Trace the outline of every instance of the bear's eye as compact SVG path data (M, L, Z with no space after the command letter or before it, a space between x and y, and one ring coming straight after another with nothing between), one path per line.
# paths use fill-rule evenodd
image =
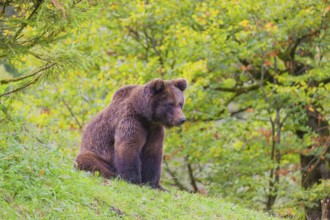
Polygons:
M173 103L166 103L165 105L168 107L174 107L176 105Z

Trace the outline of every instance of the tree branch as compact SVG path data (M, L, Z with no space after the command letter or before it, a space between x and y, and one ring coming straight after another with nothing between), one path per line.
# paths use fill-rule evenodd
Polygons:
M185 158L187 165L189 175L191 183L193 190L195 193L198 192L199 192L195 178L193 174L193 172L190 162L189 164L188 156L185 157Z
M42 75L43 74L41 74L36 77L36 78L29 82L23 85L23 86L16 89L10 91L6 93L0 94L0 98L4 96L5 96L15 93L24 89L34 84L39 80Z
M317 157L313 158L313 160L307 165L305 170L304 173L306 176L303 182L303 184L310 180L311 176L309 174L314 172L324 160L325 157L328 152L329 154L330 144L328 144L322 153L317 159ZM313 165L314 160L316 160L316 161ZM307 169L311 168L310 169L310 170Z
M12 83L13 82L19 81L30 77L37 76L34 79L26 83L22 86L8 92L1 94L0 93L0 98L4 96L6 96L15 93L24 89L38 82L38 81L43 74L42 71L43 71L50 68L55 65L56 65L56 63L52 63L52 64L46 66L38 70L37 71L36 73L34 72L26 76L20 77L20 79L18 78L13 79ZM37 74L40 73L39 75ZM9 81L8 83L10 83ZM4 82L3 84L5 84Z
M67 109L68 109L72 117L73 117L80 129L82 129L82 125L74 113L71 108L67 103L63 97L62 100L62 101Z
M177 177L177 175L171 170L170 169L166 160L164 158L165 170L168 172L172 178L176 186L181 190L188 191L186 192L191 192L190 190L181 183Z
M319 81L316 81L315 83L317 86L322 83L326 84L330 83L330 77L323 79Z
M201 119L202 118L191 118L186 121L193 122L206 122L217 121L222 119L221 116L225 111L226 110L222 110L219 112L213 117Z
M13 82L17 82L34 76L41 72L54 66L55 64L56 66L56 63L52 63L50 64L45 66L33 71L33 72L27 75L22 76L20 77L9 79L4 79L0 80L0 85L4 84L8 84Z
M211 89L217 91L230 92L234 93L241 94L255 90L259 89L260 87L260 85L259 84L256 84L252 85L244 87L231 87L233 88L225 87L218 87L212 88L208 86L205 86L202 88L207 89Z
M37 2L34 9L27 19L28 20L30 20L40 7L42 4L44 0L41 0L37 1ZM21 26L18 30L13 37L13 40L16 40L17 39L19 35L27 25L28 24L27 22L23 22L21 25Z
M8 5L8 1L6 1L3 3L2 10L1 14L4 14L6 10L6 6Z

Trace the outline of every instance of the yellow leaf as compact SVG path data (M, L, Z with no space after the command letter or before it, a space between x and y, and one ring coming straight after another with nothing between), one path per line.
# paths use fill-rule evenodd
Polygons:
M6 29L4 30L3 31L3 35L6 36L10 34L10 31Z
M313 107L310 106L308 109L310 112L314 112L315 111Z
M33 29L33 27L32 27L28 25L27 27L26 25L26 30L28 31L32 31Z
M243 147L244 143L240 140L239 140L233 144L233 147L237 150L239 150Z
M248 20L244 20L239 23L239 24L244 27L247 27L249 25L249 21Z
M276 31L277 30L277 26L272 23L273 22L269 22L265 24L265 29L268 31Z

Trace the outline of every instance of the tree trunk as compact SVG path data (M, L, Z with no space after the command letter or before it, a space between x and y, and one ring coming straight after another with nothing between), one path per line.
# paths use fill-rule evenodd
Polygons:
M330 218L330 199L328 198L329 199L325 199L321 201L322 209L322 220L329 220Z
M301 154L300 157L300 162L302 169L301 168L302 178L302 185L304 189L307 189L311 187L316 183L317 185L320 181L321 177L319 172L318 169L314 169L314 170L308 173L307 174L307 170L310 165L314 160L315 162L315 156L306 156ZM305 207L305 211L306 219L311 220L320 220L321 218L321 211L322 213L321 207L319 202L316 206L309 208L311 207Z
M330 179L330 159L326 159L325 154L329 153L330 149L329 127L328 122L324 119L320 113L315 110L307 110L308 121L307 124L311 128L313 132L317 133L319 136L317 140L315 140L314 147L324 147L323 155L307 155L301 154L300 158L302 177L302 186L306 189L310 188L315 184L319 184L322 179ZM323 202L319 201L317 202L316 206L310 207L305 207L306 219L311 220L319 220L330 219L330 207L328 198L330 195L325 195L325 198L323 198ZM301 131L297 131L297 134L301 139L305 133Z

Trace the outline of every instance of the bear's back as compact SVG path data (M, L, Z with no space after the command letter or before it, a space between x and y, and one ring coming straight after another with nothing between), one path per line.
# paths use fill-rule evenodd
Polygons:
M113 94L112 103L116 103L124 101L124 100L129 98L133 90L139 86L136 85L127 85L129 86L125 86L116 91L114 95Z
M91 121L84 129L82 139L81 150L86 150L94 152L98 156L102 158L107 160L111 160L111 154L113 154L114 135L116 127L125 114L127 114L128 108L127 108L130 97L134 89L138 87L137 85L129 85L123 87L116 91L114 95L110 104L91 120Z

